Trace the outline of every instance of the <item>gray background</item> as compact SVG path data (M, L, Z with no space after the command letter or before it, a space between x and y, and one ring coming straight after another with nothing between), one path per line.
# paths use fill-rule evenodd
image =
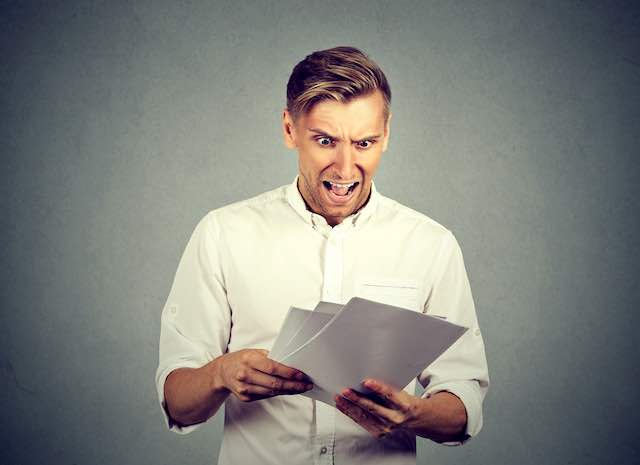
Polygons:
M296 173L296 156L283 145L280 127L286 81L293 66L311 51L344 44L360 47L385 69L393 91L391 140L376 180L380 192L431 216L455 232L462 246L486 343L492 383L485 405L485 427L480 436L461 448L448 448L419 440L419 463L548 464L637 463L640 437L638 344L638 253L640 112L640 9L637 2L346 2L179 2L175 1L0 2L0 100L2 263L2 462L16 464L214 464L221 433L220 417L188 437L165 431L154 391L160 313L183 249L197 221L209 210L290 182Z

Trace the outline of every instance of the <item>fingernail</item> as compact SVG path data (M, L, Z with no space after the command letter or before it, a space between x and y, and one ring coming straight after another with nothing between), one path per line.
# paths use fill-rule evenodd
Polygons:
M296 375L296 379L301 380L303 380L305 376L304 375L303 373L299 372Z

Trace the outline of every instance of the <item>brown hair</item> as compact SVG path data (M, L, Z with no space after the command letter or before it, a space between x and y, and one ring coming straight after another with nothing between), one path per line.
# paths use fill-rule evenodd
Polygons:
M385 124L388 118L391 99L391 91L385 75L376 63L360 50L354 47L341 46L314 52L308 55L294 67L287 85L287 108L294 122L301 115L307 113L318 102L324 100L334 100L345 104L355 97L366 95L379 89L384 97L384 109L383 113Z

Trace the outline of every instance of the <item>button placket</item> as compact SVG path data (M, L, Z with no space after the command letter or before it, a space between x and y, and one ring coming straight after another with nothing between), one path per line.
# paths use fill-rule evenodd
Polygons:
M341 303L342 293L343 253L343 232L335 227L329 234L325 245L323 287L322 300L337 303Z
M314 463L318 465L334 465L335 423L335 408L321 402L317 402L316 406L317 412L316 423L317 435L315 439Z
M324 256L322 300L342 304L343 251L344 229L337 225L329 231L326 237ZM333 465L335 437L335 408L318 401L316 405L317 410L316 425L317 435L315 443L316 447L314 457L315 463L323 465Z

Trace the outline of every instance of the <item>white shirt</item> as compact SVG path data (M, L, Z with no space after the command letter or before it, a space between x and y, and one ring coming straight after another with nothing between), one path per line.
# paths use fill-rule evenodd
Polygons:
M290 306L311 309L321 300L344 304L354 295L442 317L449 321L470 328L458 341L417 377L426 389L423 397L446 389L462 399L467 412L467 436L475 436L482 428L482 404L489 382L484 346L459 245L451 232L430 218L379 194L374 185L367 205L332 228L321 215L308 211L298 190L296 178L292 184L209 212L197 225L182 256L162 316L156 384L158 396L169 429L183 435L203 425L177 426L165 411L164 382L170 371L180 367L200 367L222 354L246 348L270 349ZM218 463L222 465L239 464L415 464L416 437L407 431L397 430L379 440L332 406L299 395L281 396L245 403L230 395L225 403L224 434ZM415 379L405 389L414 395Z

